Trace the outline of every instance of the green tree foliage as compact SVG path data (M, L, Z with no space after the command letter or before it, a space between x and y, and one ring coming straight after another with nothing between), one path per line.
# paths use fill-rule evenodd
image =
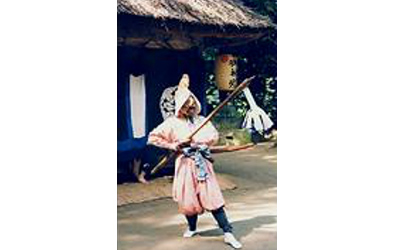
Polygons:
M276 26L277 22L277 6L276 1L266 0L242 0L245 5L261 15L268 16L274 25L268 29L266 33L262 38L248 44L227 49L223 51L215 48L207 48L202 55L206 62L207 79L208 83L207 96L208 104L214 108L218 103L218 91L215 83L214 68L214 61L217 54L223 52L228 52L239 56L238 61L238 81L242 80L247 77L257 74L257 77L250 86L251 91L255 97L257 104L265 110L277 126L277 121L277 32ZM232 103L236 108L238 116L244 116L245 112L249 106L242 95Z

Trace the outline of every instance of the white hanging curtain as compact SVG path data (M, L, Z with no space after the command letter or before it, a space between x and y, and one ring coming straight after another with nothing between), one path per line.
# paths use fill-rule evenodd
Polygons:
M146 112L145 108L146 104L145 77L146 76L142 75L137 77L130 75L130 101L131 119L133 138L140 138L146 136Z

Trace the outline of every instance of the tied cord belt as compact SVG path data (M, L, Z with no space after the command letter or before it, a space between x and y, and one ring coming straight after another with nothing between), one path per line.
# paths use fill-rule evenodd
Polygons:
M211 162L213 162L213 159L211 157L211 153L209 148L205 145L201 145L197 147L186 147L182 149L182 150L184 157L192 158L195 162L196 167L199 169L197 177L198 181L203 181L207 179L208 175L206 171L206 159L210 161Z

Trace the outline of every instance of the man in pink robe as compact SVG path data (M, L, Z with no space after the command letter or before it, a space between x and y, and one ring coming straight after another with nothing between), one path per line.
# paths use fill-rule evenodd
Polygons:
M241 247L241 243L236 240L232 233L232 227L227 219L224 209L224 199L213 169L213 165L207 157L208 152L208 146L210 146L218 141L218 133L214 126L209 121L189 142L188 137L202 122L205 118L199 115L201 108L200 102L188 88L189 80L189 76L184 74L175 95L175 116L169 117L149 134L148 144L180 152L175 163L175 172L172 193L173 198L178 204L179 212L185 215L189 224L189 228L185 231L184 236L188 238L194 236L196 232L197 216L205 211L211 211L219 226L224 232L224 241L237 249Z

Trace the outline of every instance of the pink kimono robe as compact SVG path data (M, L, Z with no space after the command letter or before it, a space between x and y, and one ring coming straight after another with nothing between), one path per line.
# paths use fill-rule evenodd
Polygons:
M179 212L188 215L200 214L207 210L209 211L217 209L224 205L224 200L214 172L212 163L206 160L206 171L208 174L206 181L198 181L197 176L198 170L193 159L184 157L181 153L177 158L175 164L175 173L172 192L173 199L178 203ZM192 131L200 124L204 117L199 116L195 121L194 125L187 121L176 117L171 117L167 119L149 134L148 143L157 146L174 150L179 142L187 138ZM193 137L193 142L199 144L206 144L210 146L218 140L218 133L214 126L210 122Z

